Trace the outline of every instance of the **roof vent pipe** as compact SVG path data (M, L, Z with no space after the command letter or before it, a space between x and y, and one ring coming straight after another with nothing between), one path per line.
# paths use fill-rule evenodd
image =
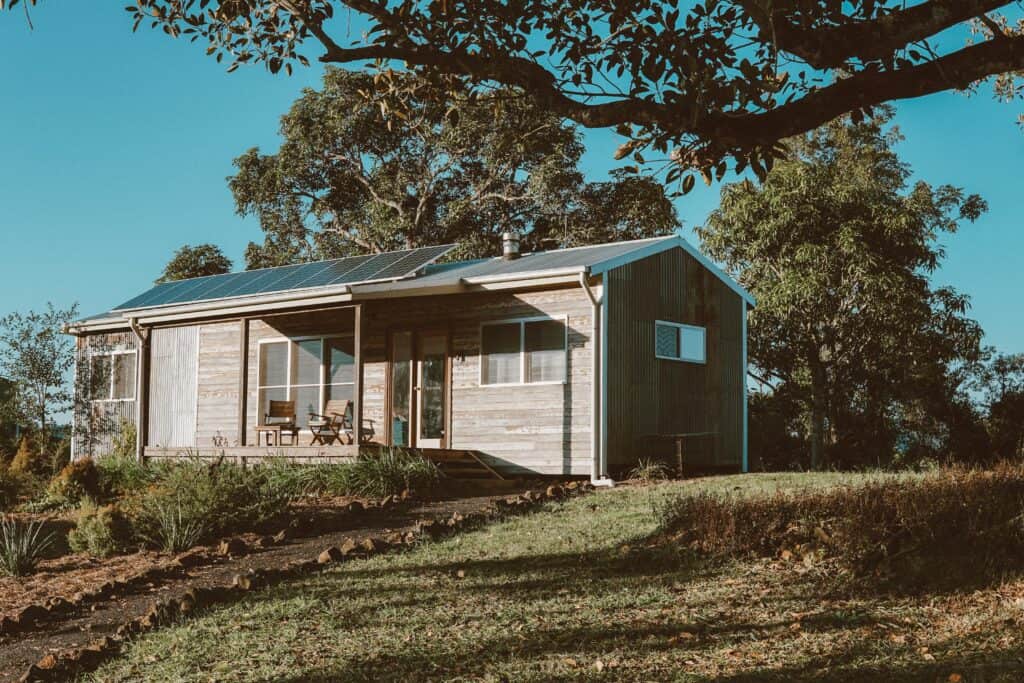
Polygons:
M518 233L514 231L508 231L503 233L502 237L503 253L504 260L514 260L520 258L520 237Z

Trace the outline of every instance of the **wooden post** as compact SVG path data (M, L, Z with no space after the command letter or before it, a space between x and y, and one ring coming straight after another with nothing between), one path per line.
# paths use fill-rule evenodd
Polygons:
M355 361L353 407L353 431L357 448L362 442L363 402L362 398L363 386L363 325L362 304L356 304L354 308L354 347Z
M239 446L245 446L247 439L247 402L248 380L249 319L242 317L240 321L240 365L239 386L238 409L239 409L237 442Z

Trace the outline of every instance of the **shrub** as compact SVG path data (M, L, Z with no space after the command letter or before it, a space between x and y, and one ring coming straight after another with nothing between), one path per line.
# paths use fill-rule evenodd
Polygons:
M39 451L34 439L27 435L22 437L19 443L18 449L10 464L11 471L21 474L41 474L45 468L45 464L40 456Z
M3 518L0 522L0 573L16 576L21 576L31 573L44 553L54 543L52 534L42 534L43 526L42 522L32 522L21 524L10 518Z
M291 492L270 478L262 468L248 470L234 465L220 463L208 466L196 461L187 461L163 467L155 483L130 497L125 504L126 513L138 538L166 549L179 549L188 538L193 544L202 540L259 527L283 514L294 496Z
M130 455L122 455L117 453L98 458L95 463L98 473L100 491L103 495L122 497L141 490L158 480L163 472L168 466L164 464L154 464L144 465L136 459L134 453Z
M295 463L283 458L272 458L260 467L267 478L269 485L296 498L331 491L331 481L336 477L336 470L344 465L308 465Z
M435 464L421 456L402 449L393 448L369 455L360 455L353 464L342 466L333 472L329 484L334 493L375 497L381 497L400 493L406 489L422 492L428 491L435 487L440 479L440 472Z
M85 552L95 557L103 558L125 550L131 541L131 529L127 520L116 505L100 506L87 497L82 502L77 516L75 528L69 532L68 541L71 550L75 552Z
M112 438L112 447L111 456L134 459L136 454L137 430L135 423L127 420L121 420L118 431Z
M56 507L72 505L76 504L87 497L95 498L99 492L99 472L92 458L86 457L70 463L63 468L57 476L53 478L47 488L46 496Z
M1006 572L1019 571L1024 562L1024 465L1002 465L991 470L945 469L914 479L889 478L855 487L749 498L719 497L703 493L676 497L659 510L662 529L678 541L712 554L733 556L749 554L772 556L787 552L801 557L833 559L849 577L884 576L909 589L944 584L952 586L999 579Z
M38 486L36 480L29 475L14 471L4 463L0 463L0 511L9 509L18 503L19 499L33 492Z
M665 462L652 459L640 459L635 467L627 473L627 477L630 479L648 482L665 480L671 478L672 474L672 470Z

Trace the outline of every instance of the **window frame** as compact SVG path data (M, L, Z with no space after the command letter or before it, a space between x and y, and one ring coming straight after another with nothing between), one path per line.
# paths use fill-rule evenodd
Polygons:
M707 328L705 327L657 319L654 323L655 328L654 333L654 351L656 359L696 364L701 365L706 365L708 356L707 339ZM657 343L657 329L659 325L669 326L676 329L679 352L679 356L667 356L659 354ZM683 330L697 331L701 333L703 341L703 354L700 360L685 355L685 348L683 342Z
M110 359L110 374L105 398L97 398L90 396L89 403L118 403L133 402L137 400L138 388L138 350L122 348L110 350L92 351L88 354L90 378L94 372L95 358L105 357ZM115 398L115 391L116 376L114 356L134 356L134 363L132 377L132 396L128 398Z
M479 344L479 363L478 386L482 388L499 387L541 386L564 385L568 383L569 367L568 361L569 345L568 339L569 335L568 314L560 315L536 316L491 320L480 322L478 334ZM526 343L526 324L532 322L560 322L563 327L563 354L565 354L564 375L561 380L549 380L532 382L527 380ZM519 324L519 380L515 382L489 383L485 382L485 356L483 342L484 327L507 325Z
M326 356L328 341L340 339L351 339L353 343L353 371L357 363L358 350L354 348L354 332L345 333L291 337L276 337L259 339L257 345L256 381L257 423L263 420L262 392L268 389L285 389L285 400L294 400L292 396L293 389L312 388L318 386L318 411L322 412L325 408L327 387L335 386L351 386L354 392L356 384L354 375L351 382L334 383L330 381L330 360ZM298 344L310 341L320 341L320 354L319 385L293 383L293 371L295 367L295 357ZM263 385L261 375L266 344L287 344L286 385ZM300 428L300 432L311 433L308 426ZM296 414L297 422L300 416Z

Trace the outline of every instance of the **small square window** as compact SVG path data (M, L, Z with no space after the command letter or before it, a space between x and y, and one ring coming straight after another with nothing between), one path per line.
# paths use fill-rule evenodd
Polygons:
M655 321L655 354L657 358L698 363L706 363L706 328L673 322Z

